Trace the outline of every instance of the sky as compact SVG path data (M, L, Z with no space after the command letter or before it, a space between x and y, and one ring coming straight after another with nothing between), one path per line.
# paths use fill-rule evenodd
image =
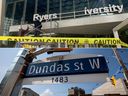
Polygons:
M23 85L23 87L27 87L30 88L42 96L67 96L68 92L68 89L72 87L77 87L82 88L84 89L87 94L88 92L88 94L92 92L92 90L101 85L103 83L93 82L85 82L83 83L76 83L60 84L51 84L35 85ZM82 48L84 49L73 49L73 51L69 52L63 52L50 54L50 55L46 53L36 57L38 58L33 61L40 60L41 60L47 57L57 56L58 55L75 54L94 54L103 55L105 58L107 62L109 70L109 77L113 75L115 75L116 78L124 78L122 74L123 73L116 74L116 73L120 68L119 64L113 52L113 50L108 48L104 49L103 48L99 49L92 48L86 49ZM6 72L10 66L13 60L17 54L20 49L16 48L0 48L0 64L1 68L0 73L0 83ZM128 65L128 49L118 49L118 53L119 52L122 59L125 64Z

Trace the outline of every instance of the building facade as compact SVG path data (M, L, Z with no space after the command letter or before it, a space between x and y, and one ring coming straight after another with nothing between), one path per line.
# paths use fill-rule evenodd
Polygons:
M84 89L76 87L72 87L71 89L68 89L68 96L78 96L85 95L85 93Z
M128 11L128 1L126 0L90 0L43 0L43 3L42 0L7 0L6 3L6 17L12 19L13 19L13 23L14 25L19 24L21 24L21 20L23 22L29 23L33 23L33 15L36 14L42 15L42 17L44 17L42 21L48 19L52 18L52 17L57 20L69 19L85 17L94 16L111 15L113 15L121 13L127 13ZM57 15L57 18L54 18L54 15ZM113 14L108 14L111 13ZM122 8L119 8L120 7Z
M39 94L38 94L29 88L22 88L19 94L19 96L39 96Z
M29 26L31 31L33 32L33 25L32 25L34 21L38 20L43 23L42 24L42 31L41 29L42 34L50 34L47 36L52 36L52 32L55 36L64 37L88 37L92 38L105 37L114 37L112 29L127 18L128 16L128 1L126 0L6 0L5 21L7 23L4 23L5 27L3 33L3 34L8 35L18 35L19 27L23 26L23 28L27 28L24 26Z
M128 9L128 1L126 0L79 0L43 0L43 3L42 0L7 0L6 5L6 15L5 17L11 20L11 25L31 24L33 24L33 21L36 19L40 20L44 25L41 30L46 30L44 31L49 32L50 29L54 29L58 27L59 30L50 30L52 31L56 32L55 33L72 35L76 34L80 36L81 34L87 37L99 37L103 36L103 35L107 37L112 35L112 28L120 22L127 18L128 14L127 15ZM52 24L51 25L47 24L51 21ZM111 28L110 30L110 25L108 24L111 24ZM15 30L9 30L12 31L17 31ZM102 28L103 26L104 28L104 29ZM98 28L97 29L97 30L94 29ZM102 31L103 33L100 32ZM107 30L107 34L106 32Z

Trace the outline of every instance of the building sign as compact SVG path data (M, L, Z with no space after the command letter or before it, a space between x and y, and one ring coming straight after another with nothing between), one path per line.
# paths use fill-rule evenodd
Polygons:
M50 76L66 75L84 74L95 73L108 73L108 69L106 61L104 57L102 55L101 57L97 57L85 58L78 59L64 60L51 62L43 63L33 64L29 64L29 65L26 72L25 77L29 77Z
M86 6L84 11L85 15L99 14L106 13L115 13L113 12L121 13L123 10L123 5L113 5L109 4L108 6L96 8L91 9L87 9L87 8Z
M35 14L33 16L33 21L36 21L37 20L41 22L44 20L46 20L57 19L58 18L56 13L52 14L47 14L43 15Z
M115 13L113 12L119 13L123 12L123 5L116 5L112 4L114 5L109 4L108 6L101 7L97 8L93 8L89 9L86 7L84 9L84 14L87 15L97 14L110 13ZM36 21L37 20L41 22L44 20L58 19L56 18L58 18L57 13L53 13L55 14L44 14L46 15L34 14L33 17L33 21Z

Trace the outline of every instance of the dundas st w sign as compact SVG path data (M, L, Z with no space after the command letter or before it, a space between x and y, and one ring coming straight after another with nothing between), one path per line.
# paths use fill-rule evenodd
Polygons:
M111 13L116 13L114 12L119 13L121 13L123 10L123 5L113 5L115 4L112 5L110 4L107 6L96 8L90 8L90 9L86 7L84 9L84 14L87 15L98 14ZM57 19L58 17L57 13L53 13L55 14L44 14L46 15L34 14L33 17L33 21L39 20L41 23L44 19L45 20Z
M51 62L41 63L33 64L29 64L29 65L26 72L25 77L34 77L51 76L66 75L84 74L88 74L92 73L90 74L101 73L108 73L108 69L106 61L104 57L102 56L97 56L99 57L95 57L83 58L77 59L63 60Z

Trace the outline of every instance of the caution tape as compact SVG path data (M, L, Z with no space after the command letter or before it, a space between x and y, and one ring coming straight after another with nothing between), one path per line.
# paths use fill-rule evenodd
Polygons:
M127 44L123 42L118 38L64 38L60 37L62 38L58 37L24 37L10 36L0 36L0 40L5 41L9 41L24 42L35 42L50 43L59 43L74 44L79 44L77 45L82 44L93 44L108 45L119 45L123 46L128 47L128 44Z

